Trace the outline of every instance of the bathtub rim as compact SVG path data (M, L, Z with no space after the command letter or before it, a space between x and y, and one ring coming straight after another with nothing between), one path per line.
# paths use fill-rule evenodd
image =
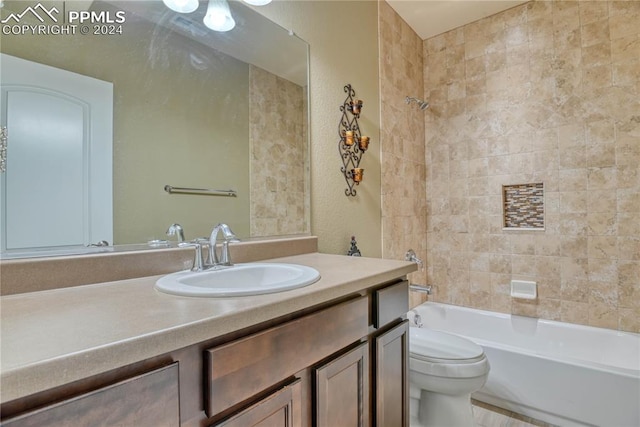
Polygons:
M502 350L514 352L520 354L534 355L543 359L560 363L575 365L608 373L620 375L634 379L640 379L640 362L637 369L609 365L591 360L586 360L568 356L561 357L534 350L501 343L496 341L487 340L438 328L429 328L433 330L456 334L472 341L483 347L491 346ZM620 331L599 327L552 320L491 311L488 310L431 301L427 301L409 310L414 311L421 306L429 306L440 307L451 310L470 310L479 312L484 315L508 321L512 318L534 319L539 323L549 325L564 324L568 325L573 329L588 331L593 329L617 336L629 336L640 341L640 334L624 331ZM412 321L409 327L417 327ZM422 328L428 328L425 324Z
M491 347L524 355L534 355L542 359L556 362L562 364L572 365L592 369L603 372L615 374L635 379L640 379L640 369L638 370L608 365L592 361L586 361L568 356L564 356L563 358L550 356L536 351L523 351L518 347L500 344L497 344L493 341L488 341L467 336L461 335L466 338L472 340L484 348L488 342Z

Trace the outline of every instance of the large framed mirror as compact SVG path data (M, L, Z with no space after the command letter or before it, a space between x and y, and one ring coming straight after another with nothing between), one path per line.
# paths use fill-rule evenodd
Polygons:
M194 13L176 13L159 1L48 1L34 2L5 0L2 7L1 80L3 93L1 119L8 132L6 171L0 174L2 197L2 258L77 253L104 239L111 245L141 245L165 239L168 226L179 222L187 240L208 235L215 223L227 222L240 238L309 234L308 44L237 0L228 1L237 26L228 32L216 32L202 24L208 3L202 0ZM96 148L78 141L76 152L80 165L69 164L74 155L54 153L56 144L71 145L63 128L73 121L62 113L66 108L40 101L58 90L49 87L47 72L71 75L69 86L79 88L79 95L64 93L63 100L81 98L87 93L81 79L111 88L112 98L102 110L81 99L77 116L81 122L92 112L112 109L112 125L85 124L85 130L78 132L108 139L109 147ZM87 31L78 21L70 22L70 11L88 11ZM98 222L111 226L111 235L92 225L92 214L100 213ZM167 186L181 189L224 190L220 196L207 191L168 192ZM58 13L58 20L33 12L37 2L38 9ZM102 190L111 198L102 205L95 204ZM75 200L63 192L73 186L79 191ZM92 188L93 180L106 180L100 191ZM43 72L25 72L23 67L45 67ZM90 156L108 158L106 167ZM31 151L19 149L20 143L31 145ZM38 83L21 77L38 75ZM48 29L29 31L28 24ZM75 30L59 30L76 23ZM58 112L63 116L47 116L48 112ZM112 132L96 132L101 126ZM22 129L16 125L26 116ZM18 62L18 71L8 71ZM47 96L33 97L37 91Z

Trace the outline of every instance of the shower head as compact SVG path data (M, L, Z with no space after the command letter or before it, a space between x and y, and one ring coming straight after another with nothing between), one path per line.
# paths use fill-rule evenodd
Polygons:
M424 110L429 107L429 103L430 102L426 101L412 97L407 96L406 99L406 103L409 104L413 101L415 101L418 106L421 109L419 110Z

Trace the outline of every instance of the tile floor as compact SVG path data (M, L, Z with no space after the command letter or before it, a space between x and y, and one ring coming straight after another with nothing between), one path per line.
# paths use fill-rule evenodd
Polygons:
M473 407L474 417L478 427L555 427L554 425L533 419L504 409L489 405L485 403L473 400Z

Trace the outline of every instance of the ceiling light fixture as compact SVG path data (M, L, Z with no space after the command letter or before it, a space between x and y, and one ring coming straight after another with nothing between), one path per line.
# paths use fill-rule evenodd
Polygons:
M231 30L235 27L235 21L231 14L227 0L209 0L209 2L206 14L203 20L204 24L209 28L215 31L223 32Z
M243 0L247 3L254 6L262 6L270 3L273 0Z
M163 0L163 2L167 7L176 12L181 13L190 13L194 11L198 8L199 4L199 0Z
M236 23L231 13L227 0L208 0L208 7L203 22L207 27L215 31L224 32L229 31L235 27ZM191 13L198 9L199 4L199 0L162 0L165 5L172 10L179 13ZM273 0L244 0L244 2L253 6L263 6L269 4ZM2 4L2 0L0 0L0 7Z

